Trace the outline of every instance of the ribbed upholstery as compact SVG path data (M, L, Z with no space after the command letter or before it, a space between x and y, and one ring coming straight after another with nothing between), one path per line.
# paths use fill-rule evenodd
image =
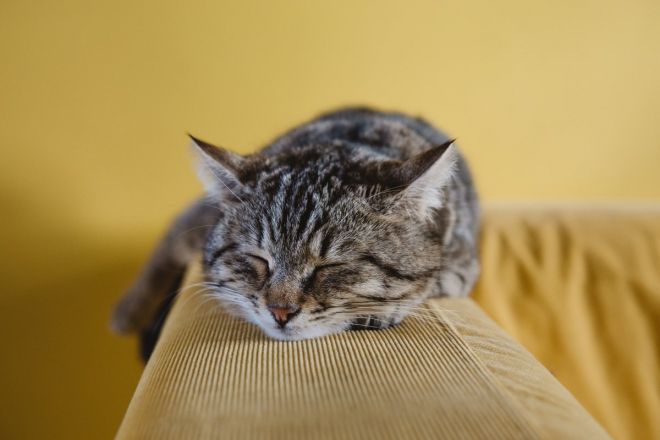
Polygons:
M519 344L509 337L470 300L434 300L428 305L442 313L451 313L451 318L447 319L469 348L486 367L488 371L508 394L517 401L527 420L536 427L542 438L565 439L586 439L607 437L604 432L566 389L528 352Z
M469 300L434 300L423 316L408 318L399 328L383 331L350 332L310 341L284 342L267 339L256 327L226 315L193 289L188 289L179 299L165 327L160 341L145 370L117 437L123 439L279 438L296 439L323 438L485 438L492 439L577 438L608 438L604 432L561 385L522 348L506 336Z

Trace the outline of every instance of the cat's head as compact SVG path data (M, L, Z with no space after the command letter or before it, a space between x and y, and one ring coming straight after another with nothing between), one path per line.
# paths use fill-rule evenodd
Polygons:
M204 267L209 289L230 310L256 324L271 337L290 340L316 337L359 326L384 327L397 323L416 308L436 282L441 263L442 224L434 219L438 208L442 208L442 191L450 180L457 155L450 141L404 161L361 155L336 145L312 146L276 156L253 155L244 157L195 139L193 143L201 158L201 173L212 203L217 203L221 214L218 224L210 234L204 252Z

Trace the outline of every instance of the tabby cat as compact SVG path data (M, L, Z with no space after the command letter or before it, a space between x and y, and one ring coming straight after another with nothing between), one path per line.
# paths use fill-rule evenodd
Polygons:
M230 311L260 327L270 337L285 340L313 338L346 330L386 328L397 324L429 296L467 296L478 277L479 267L477 256L478 202L468 167L453 141L419 118L359 108L331 112L291 130L257 153L241 156L192 137L192 143L200 158L200 174L207 193L178 217L135 282L118 305L113 316L113 328L120 333L141 332L143 356L148 357L187 266L201 252L207 290Z

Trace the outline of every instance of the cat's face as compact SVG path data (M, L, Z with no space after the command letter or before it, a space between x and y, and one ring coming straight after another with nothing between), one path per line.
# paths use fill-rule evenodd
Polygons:
M397 324L423 300L434 283L441 264L440 231L428 221L429 212L438 207L423 199L430 196L440 198L437 188L432 194L410 186L439 159L415 174L409 186L380 182L385 176L373 177L374 168L326 152L322 155L264 160L251 164L249 173L235 173L235 181L224 174L226 168L213 170L213 177L222 179L221 219L209 237L205 250L204 259L208 290L232 312L257 325L270 337L291 340L317 337L352 328L383 328ZM366 179L354 177L368 173L373 174Z

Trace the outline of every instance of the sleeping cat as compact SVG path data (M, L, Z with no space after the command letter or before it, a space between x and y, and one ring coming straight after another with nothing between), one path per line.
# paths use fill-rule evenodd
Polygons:
M112 324L119 333L141 332L143 356L148 357L187 266L201 250L206 286L227 309L260 327L270 337L285 340L312 338L346 330L386 328L398 324L408 313L430 296L466 296L478 278L479 266L477 258L478 201L468 168L454 143L423 120L394 113L385 113L367 109L346 109L328 113L290 131L256 154L241 156L192 137L193 145L200 157L200 172L207 194L188 208L175 222L115 311Z

